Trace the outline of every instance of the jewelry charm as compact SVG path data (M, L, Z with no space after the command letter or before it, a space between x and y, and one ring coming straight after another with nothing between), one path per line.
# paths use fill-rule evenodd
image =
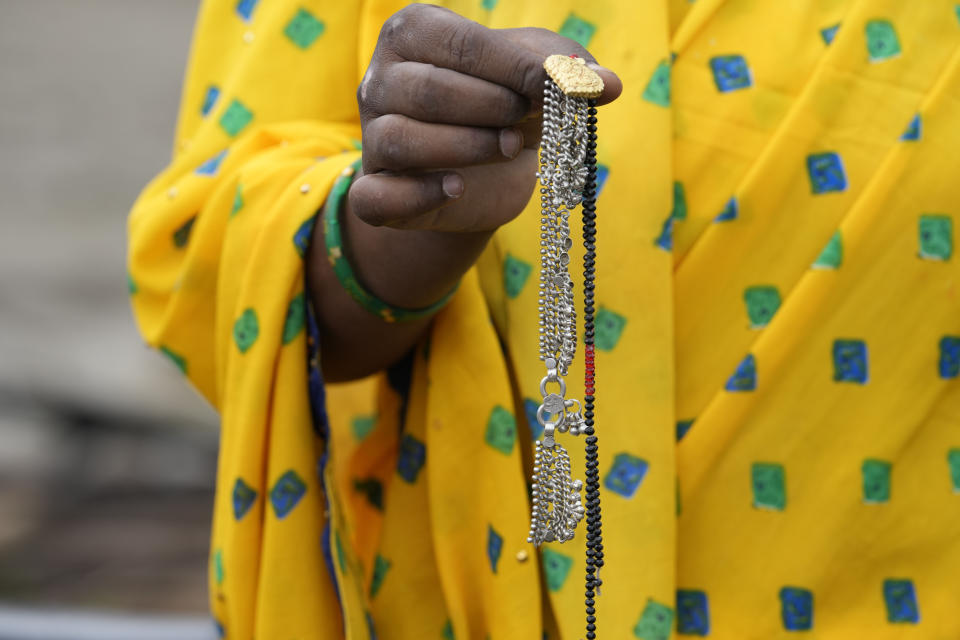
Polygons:
M596 217L596 101L603 89L603 80L578 57L553 55L543 63L549 77L545 82L539 173L541 203L539 296L538 300L540 357L547 371L540 383L541 402L536 417L545 430L535 447L532 493L532 515L528 541L538 546L545 542L573 540L577 524L587 515L586 580L587 640L596 639L594 598L601 583L596 573L603 564L596 437L594 429L595 366L593 345L594 331L594 284ZM578 339L573 284L569 271L571 240L569 230L569 213L579 205L583 206L585 391L584 402L566 396L566 375L576 353ZM580 498L584 483L572 478L568 451L556 441L557 434L586 435L586 510Z

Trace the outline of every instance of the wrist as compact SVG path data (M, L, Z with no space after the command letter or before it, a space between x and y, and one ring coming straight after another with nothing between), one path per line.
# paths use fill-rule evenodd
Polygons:
M463 275L475 263L494 231L456 232L417 229L409 230L369 225L351 212L348 197L341 214L342 244L345 257L350 263L359 282L371 293L390 305L406 309L427 308L445 297L457 284Z
M326 257L336 279L345 292L365 311L388 322L411 322L432 316L450 300L460 278L483 249L491 233L454 234L420 230L415 231L371 226L350 211L347 195L358 164L346 169L334 183L321 216Z

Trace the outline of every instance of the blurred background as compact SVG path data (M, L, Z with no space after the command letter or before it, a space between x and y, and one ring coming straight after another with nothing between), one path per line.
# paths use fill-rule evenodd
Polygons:
M142 345L126 302L125 217L140 188L167 163L197 0L0 0L0 640L35 638L199 639L215 637L206 612L207 548L216 457L217 419L211 409L188 388L173 365Z

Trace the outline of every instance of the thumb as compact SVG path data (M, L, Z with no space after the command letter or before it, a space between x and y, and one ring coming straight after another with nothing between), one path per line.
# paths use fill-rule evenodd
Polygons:
M541 60L545 60L548 56L556 54L565 55L575 55L584 59L589 67L600 76L604 84L604 89L598 100L598 104L603 105L614 101L621 95L623 87L622 82L615 72L600 65L591 53L575 41L543 28L514 28L498 30L502 35L515 44L531 51L539 56ZM546 72L543 70L543 79L546 80Z

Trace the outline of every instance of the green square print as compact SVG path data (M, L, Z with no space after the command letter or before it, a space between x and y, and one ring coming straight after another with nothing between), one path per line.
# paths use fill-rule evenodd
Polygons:
M528 263L524 261L507 254L504 261L503 270L504 286L506 294L510 298L516 298L520 293L532 270L532 266Z
M682 183L676 180L673 184L673 207L670 216L674 221L681 221L686 219L687 215L687 204L685 196L685 189Z
M753 507L783 511L785 509L786 503L785 470L781 464L771 463L759 463L752 464Z
M653 73L641 97L647 101L663 107L668 107L670 103L670 65L665 61L660 61Z
M842 263L843 255L842 233L838 230L833 234L825 247L812 265L814 269L838 269Z
M334 541L335 551L339 568L342 574L347 572L347 560L341 537L338 531L334 531Z
M247 352L257 339L259 334L259 325L256 312L252 309L248 307L234 323L233 332L234 340L240 352L243 353Z
M244 105L240 101L235 99L228 107L222 115L219 121L220 125L229 136L234 137L243 129L248 125L253 118L253 113Z
M218 586L222 585L225 575L222 550L218 549L213 553L212 559L215 581Z
M567 18L561 27L558 33L562 36L569 38L577 42L586 49L596 29L595 25L571 13Z
M177 248L182 248L186 246L189 240L192 230L192 228L196 221L198 215L194 215L183 224L175 230L172 237L174 246Z
M561 589L565 582L572 566L573 560L571 557L548 548L543 548L542 555L542 564L544 571L548 588L551 592L555 592Z
M490 446L504 454L508 455L512 453L516 436L516 421L512 413L499 405L494 407L488 420L485 436L486 443Z
M948 463L951 476L952 485L954 493L960 493L960 449L952 449L948 451Z
M236 190L233 204L230 213L230 217L233 217L237 212L241 210L244 205L244 202L242 190L242 187L239 183Z
M161 345L158 350L171 360L183 374L187 374L187 362L184 357L165 346Z
M884 503L889 501L891 489L891 463L885 461L873 459L866 459L862 464L863 496L866 503Z
M781 299L777 288L772 286L754 286L747 288L744 292L744 299L751 329L757 329L767 326L778 309L781 303Z
M289 22L284 30L284 34L295 44L302 49L306 49L325 31L325 24L308 11L301 8L290 22Z
M381 555L377 554L374 561L374 567L370 589L370 599L374 598L380 589L386 576L388 571L392 565L391 561Z
M952 256L952 220L949 216L928 214L919 216L919 256L924 259L946 261Z
M641 640L669 640L672 628L674 612L671 607L657 602L649 598L639 620L633 630L636 637Z
M865 30L870 62L880 62L898 56L901 52L901 47L895 29L890 21L881 19L867 21Z
M293 341L299 334L306 324L306 310L305 293L300 293L291 300L286 314L282 337L282 343L286 345Z
M595 347L600 350L610 351L615 348L621 336L627 321L625 317L607 309L601 308L597 311L595 318Z
M375 414L373 415L357 415L351 418L351 430L355 439L359 441L364 440L375 427L377 418Z

